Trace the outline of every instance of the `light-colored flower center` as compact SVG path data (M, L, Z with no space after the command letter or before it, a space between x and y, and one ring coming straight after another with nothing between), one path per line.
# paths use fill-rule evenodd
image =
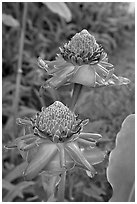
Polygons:
M68 49L72 52L78 55L80 55L84 53L85 54L90 52L92 54L95 49L96 51L96 49L98 45L96 42L95 38L86 30L85 29L80 32L81 33L76 33L75 36L72 37L71 41L69 41L68 45Z
M81 120L77 119L76 115L73 112L69 110L69 108L65 106L65 105L58 101L55 101L53 104L46 108L43 107L42 110L36 118L36 126L40 131L50 134L53 138L56 134L56 136L61 137L66 137L70 130L71 131L75 130L75 128Z
M99 62L101 54L103 51L103 49L101 45L97 44L97 43L93 35L92 35L85 29L80 32L75 34L69 42L64 44L65 45L61 48L60 49L62 57L67 61L70 62L75 65L91 64L95 64Z

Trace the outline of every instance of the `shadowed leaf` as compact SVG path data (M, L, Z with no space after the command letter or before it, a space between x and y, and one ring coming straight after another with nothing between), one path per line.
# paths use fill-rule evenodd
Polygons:
M22 163L17 166L10 172L5 176L5 180L10 182L11 181L15 180L17 178L21 177L23 174L23 172L25 168L27 165L27 164L28 163L24 162Z
M3 202L12 202L14 198L19 196L20 195L23 199L23 196L22 191L29 186L34 184L34 182L29 182L23 181L25 182L22 182L17 185L16 186L13 190L9 191L9 193L4 197Z
M65 18L65 19L68 23L70 21L72 17L71 12L67 6L64 2L43 2L52 12L56 13L62 17Z

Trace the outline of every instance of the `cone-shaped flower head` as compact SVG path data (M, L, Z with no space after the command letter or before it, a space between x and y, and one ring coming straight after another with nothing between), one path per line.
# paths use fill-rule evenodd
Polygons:
M50 140L54 142L63 142L71 138L71 136L75 134L80 132L85 124L85 122L88 122L88 120L83 121L77 118L77 116L67 107L59 101L55 101L53 104L46 108L43 107L41 112L37 114L33 120L32 119L34 128L35 127L34 131L43 137L49 137Z
M76 65L89 64L94 64L98 62L99 62L101 54L103 51L103 50L102 46L97 44L95 39L88 31L84 29L79 33L78 33L73 37L72 37L71 41L69 41L68 45L67 43L62 47L64 48L60 48L61 54L63 58L67 61L69 61L74 64Z
M57 55L56 60L51 62L38 58L38 63L39 67L45 70L52 77L48 80L47 80L44 87L47 88L51 87L54 88L58 88L65 84L72 83L76 83L81 84L85 86L94 87L121 85L130 83L130 81L126 78L121 77L117 77L114 73L114 69L112 64L108 63L107 55L104 51L102 46L97 43L93 35L91 35L88 31L84 29L80 33L76 33L69 42L64 44L60 49L60 54Z
M19 151L22 156L27 162L27 166L24 172L24 175L26 179L30 180L37 176L40 173L45 172L45 174L54 174L60 175L64 171L70 170L76 166L84 169L93 177L96 172L92 165L99 163L104 159L105 153L100 151L96 146L96 142L101 139L101 135L96 133L86 133L82 132L83 126L87 124L88 120L81 120L71 111L65 105L58 101L53 103L53 104L46 108L42 108L41 112L36 114L34 118L28 119L18 119L18 124L22 125L25 129L25 135L18 138L7 146L7 148L13 148L17 147Z

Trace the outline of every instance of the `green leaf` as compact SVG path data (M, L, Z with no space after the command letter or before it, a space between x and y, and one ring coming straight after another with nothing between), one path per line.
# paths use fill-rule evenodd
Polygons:
M2 179L2 188L8 190L13 190L15 187L16 186L10 183L11 182L4 180L6 179Z
M23 174L24 169L26 168L27 164L28 163L24 162L22 163L17 166L10 172L6 175L4 179L7 181L9 181L9 182L14 180L22 176Z
M108 180L111 184L113 188L113 195L111 199L109 200L112 202L134 202L135 198L134 199L135 188L134 190L135 172L135 115L133 114L127 117L124 121L121 129L117 136L116 145L115 149L111 152L110 157L109 165L107 170L107 174Z
M95 147L93 148L85 149L84 148L83 153L85 157L88 161L90 164L94 165L99 163L103 161L105 157L106 153L105 151L101 151L99 148Z
M20 25L18 21L10 15L4 14L2 14L2 21L4 25L11 27L19 27Z
M37 152L34 156L26 169L24 174L26 179L29 180L33 179L35 177L40 173L41 173L42 169L43 171L45 166L49 164L52 159L56 155L57 151L57 146L54 144L41 144L39 147L38 151Z
M13 184L11 184L8 180L7 182L4 178L2 181L2 188L8 190L8 194L6 194L6 195L3 199L3 201L7 201L12 200L16 197L16 195L21 198L23 198L23 196L22 191L18 191L17 188L17 186ZM22 183L21 186L24 186L22 184L24 183ZM18 186L19 188L20 183ZM25 185L26 187L26 184Z
M47 168L44 168L45 173L43 174L52 175L58 175L63 172L64 172L64 168L61 167L60 157L59 152L60 154L59 150L58 152L55 156L46 167ZM75 163L69 155L69 153L68 155L66 151L65 154L65 167L68 171L74 167Z
M87 168L91 173L93 177L96 172L94 168L88 161L81 150L78 146L76 142L69 142L71 143L67 143L66 148L66 149L68 152L68 153L77 164L78 162L78 166L80 163L80 166L85 166L83 167Z
M23 181L25 182L22 182L15 186L16 187L12 190L11 188L11 192L10 190L7 195L4 197L3 202L12 202L14 198L18 197L19 196L23 198L23 196L22 191L29 186L34 184L35 183L30 181L30 182Z
M45 4L52 12L56 13L62 17L66 19L65 20L68 22L72 20L71 19L72 17L71 12L67 6L64 2L43 2L43 4Z

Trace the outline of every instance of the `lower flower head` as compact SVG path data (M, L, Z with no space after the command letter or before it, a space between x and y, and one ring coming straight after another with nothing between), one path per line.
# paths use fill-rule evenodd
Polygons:
M67 107L62 103L59 101L55 101L53 104L46 108L43 107L41 112L37 114L33 120L32 121L35 128L34 131L38 133L42 137L49 137L52 141L57 142L63 142L66 140L70 139L72 135L73 135L80 132L81 131L83 126L85 123L85 121L83 121L77 118L77 116Z
M96 172L92 165L99 163L104 159L105 153L100 151L96 146L96 142L101 139L101 135L96 133L86 133L82 132L82 128L89 120L81 120L61 102L55 101L53 104L46 108L42 108L41 112L35 115L35 117L30 119L18 119L18 124L23 125L25 131L25 135L17 138L11 143L6 148L17 148L27 164L24 174L25 178L28 180L35 178L38 174L43 172L46 174L54 174L60 175L64 171L68 171L76 166L82 168L87 171L89 176L93 177Z

